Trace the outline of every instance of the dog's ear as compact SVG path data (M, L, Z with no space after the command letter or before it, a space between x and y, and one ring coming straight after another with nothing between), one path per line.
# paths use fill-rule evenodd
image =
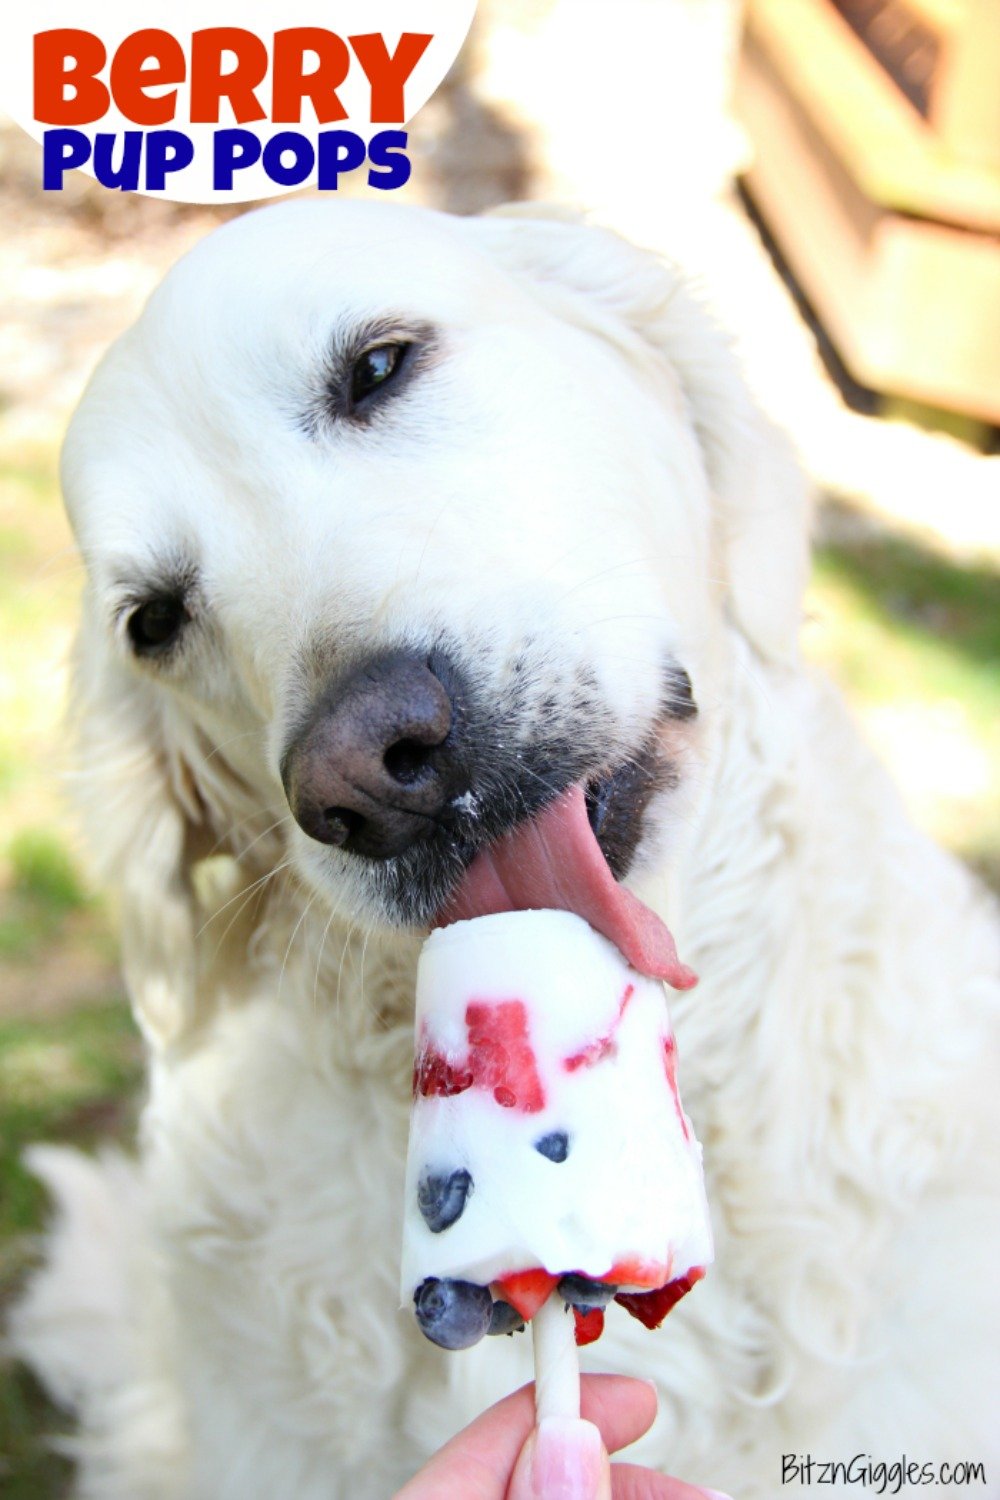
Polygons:
M206 841L204 821L195 786L165 732L156 693L111 653L104 630L86 607L74 658L71 722L77 744L72 784L98 877L118 893L121 905L122 953L125 982L140 1026L153 1048L164 1049L179 1040L193 1020L196 1004L200 911L192 883L192 868Z
M809 487L789 441L756 407L730 343L677 267L631 245L612 232L585 224L579 217L545 207L512 204L480 222L489 248L552 311L586 326L630 352L629 345L666 360L681 385L701 445L714 504L716 562L725 583L727 608L733 621L763 657L778 664L797 661L803 594L808 568Z

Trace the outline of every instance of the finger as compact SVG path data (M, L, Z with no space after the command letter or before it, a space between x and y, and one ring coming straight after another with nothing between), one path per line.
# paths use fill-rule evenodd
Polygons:
M599 1428L607 1451L613 1453L639 1439L651 1426L657 1414L658 1396L655 1388L651 1383L629 1377L608 1375L584 1375L581 1380L581 1416Z
M516 1460L535 1422L534 1386L529 1384L489 1409L448 1443L413 1480L399 1492L395 1500L434 1500L448 1492L448 1483L469 1500L501 1500ZM612 1452L636 1440L651 1425L656 1411L656 1395L652 1386L627 1376L584 1376L581 1383L582 1414L599 1428L605 1447Z
M706 1490L654 1472L640 1466L627 1464L614 1464L611 1469L613 1500L730 1500L716 1491Z
M611 1467L599 1430L593 1423L578 1418L545 1418L531 1433L518 1458L506 1500L611 1500Z

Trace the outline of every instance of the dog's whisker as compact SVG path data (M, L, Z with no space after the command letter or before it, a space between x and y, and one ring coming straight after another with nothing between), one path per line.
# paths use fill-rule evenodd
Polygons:
M338 906L334 905L323 928L318 946L312 991L312 1009L315 1014L318 1010L318 995L319 979L325 947L327 937L338 910Z
M384 1018L377 1008L369 1001L365 991L365 963L368 946L373 930L368 926L363 940L360 964L359 991L361 1000L375 1020L384 1025Z
M277 1000L280 1002L286 969L293 945L299 931L320 894L317 889L310 897L294 926L286 946L280 970L277 991Z
M204 764L208 764L211 760L229 746L241 740L255 736L261 737L267 732L263 726L254 726L253 728L235 734L215 745L209 753L204 756Z
M336 901L332 903L329 917L324 927L321 937L314 976L313 993L313 1006L314 1012L318 1007L318 987L323 955L325 950L326 941L334 921L339 918L346 902L342 893ZM341 959L343 963L343 952L346 952L346 945L353 931L353 924L349 924L347 937ZM338 989L337 993L339 998L339 970L338 973Z
M277 874L291 866L292 861L290 857L273 869L268 871L253 883L250 887L242 889L209 916L195 935L196 940L202 937L211 925L230 907L237 901L253 892L256 887L265 883L270 880Z
M750 682L754 689L769 706L773 706L769 687L764 677L757 672L752 661L745 659L744 660L742 654L736 656L734 664L736 672Z
M51 555L39 563L30 577L26 580L25 587L31 589L49 582L57 568L62 571L56 581L59 585L72 575L82 571L86 565L74 546L69 546Z
M235 856L238 862L242 862L262 840L284 824L291 824L293 820L291 814L286 812L280 816L261 832L248 844L236 852ZM234 828L241 828L256 815L252 815L238 823ZM219 846L217 842L215 849Z
M293 861L289 856L256 880L233 899L239 901L240 894L244 898L231 918L217 946L217 953L230 929L239 918L249 902L254 899L259 903L271 884L276 882L293 868ZM221 916L224 909L220 909L205 925L205 931L217 915Z
M577 581L554 599L553 603L557 606L575 593L620 571L641 566L648 566L648 558L641 556L633 559L623 560Z
M454 504L453 499L449 496L442 505L435 516L427 533L413 578L415 584L419 579L428 547L439 524L446 512Z
M335 1000L335 1010L339 1017L341 1002L341 995L344 971L348 947L356 929L356 924L352 922L349 926L346 934L337 969L337 986Z
M237 821L228 823L224 828L204 858L209 858L216 854L228 841L233 858L240 860L253 845L249 845L245 850L237 851L234 843L236 834L259 817L271 816L279 811L276 807L263 806L256 808ZM264 836L280 823L287 815L283 815L264 832Z
M581 535L577 541L550 560L548 567L544 569L540 576L546 579L550 578L564 567L569 560L581 552L591 548L593 542L585 535Z
M245 890L239 893L233 900L243 898L216 944L212 957L213 963L222 949L228 934L252 900L256 899L258 906L265 893L267 885L291 866L290 858L276 866ZM221 916L221 911L207 921L198 936L205 932L217 914Z
M599 619L588 621L587 625L573 631L574 636L588 633L602 625L627 621L640 622L644 624L655 623L662 623L662 617L655 613L648 612L644 613L632 613L603 617Z
M530 776L541 785L555 798L565 789L556 786L527 765L520 767L522 773ZM522 801L525 812L529 811L523 799L523 795L519 788L515 788L515 793Z
M98 746L94 746L95 756L99 756L101 775L109 771L114 774L130 771L144 771L158 766L158 759L151 749L137 749L128 753L115 756L103 754ZM94 765L86 766L67 767L62 778L67 783L91 781L97 773Z

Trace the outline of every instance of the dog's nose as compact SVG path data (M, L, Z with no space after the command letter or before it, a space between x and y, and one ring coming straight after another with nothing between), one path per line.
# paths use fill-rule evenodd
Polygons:
M319 703L308 724L285 756L281 772L292 814L308 836L370 859L385 859L400 853L428 833L447 802L460 792L460 772L451 742L454 709L450 693L425 658L401 650L361 664Z

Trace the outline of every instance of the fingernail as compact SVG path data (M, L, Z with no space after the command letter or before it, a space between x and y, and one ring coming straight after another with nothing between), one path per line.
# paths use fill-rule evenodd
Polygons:
M542 1500L592 1500L599 1495L604 1465L603 1447L600 1432L594 1424L579 1419L554 1417L544 1419L537 1428L531 1467L531 1492Z
M706 1500L731 1500L733 1498L721 1492L713 1490L702 1490L701 1492L706 1498Z

